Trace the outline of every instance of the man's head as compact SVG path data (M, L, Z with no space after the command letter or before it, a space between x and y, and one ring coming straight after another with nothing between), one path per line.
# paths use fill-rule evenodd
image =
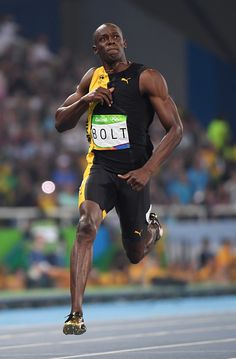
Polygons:
M127 47L126 40L124 40L123 35L121 29L117 25L110 23L105 23L100 26L95 30L94 35L94 43L93 47L95 54L98 54L103 62L110 64L119 61L125 61L126 58L124 49Z

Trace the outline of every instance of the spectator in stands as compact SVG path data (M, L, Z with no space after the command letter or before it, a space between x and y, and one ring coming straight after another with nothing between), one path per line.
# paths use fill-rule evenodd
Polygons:
M46 239L44 235L36 233L31 244L31 248L29 254L29 266L27 276L27 283L28 287L44 287L53 286L58 283L62 280L64 283L64 280L68 281L69 277L69 272L61 267L65 264L64 259L60 252L60 248L61 244L57 240L53 243L49 243Z
M59 206L62 206L76 208L77 206L78 198L78 194L76 193L76 189L73 183L66 183L66 184L62 186L61 190L59 191L58 198L58 202Z
M52 179L59 188L63 188L64 185L74 185L74 186L78 185L78 181L77 174L71 165L71 159L68 155L64 154L63 154L58 157L56 164L56 167L52 174Z
M32 66L36 65L36 66L41 64L48 63L52 63L53 61L54 56L50 49L49 50L48 42L48 38L46 34L40 34L29 49L29 56L28 60L29 62Z
M50 264L47 258L45 251L45 241L44 237L40 235L36 235L32 243L32 246L29 255L29 259L28 282L28 287L47 287L52 285L52 283L48 274L49 268L50 268Z
M234 252L232 243L230 239L226 238L225 237L222 241L217 253L216 252L215 261L215 278L217 281L228 282L231 280L231 269L234 263L235 259L235 254Z
M207 132L209 140L213 143L215 147L218 151L222 151L225 146L229 143L231 131L230 126L228 122L224 117L225 116L219 116L218 118L214 118L210 123L207 129Z
M169 181L168 190L169 195L171 199L172 203L184 204L188 204L191 203L192 199L192 192L191 185L184 171L180 171L176 179L171 180Z
M0 19L0 55L4 54L4 52L6 52L9 47L17 43L18 37L18 32L19 26L14 20L12 15L9 14L4 16Z
M197 152L193 158L191 162L192 162L190 166L187 171L187 177L190 183L193 195L194 196L197 192L201 192L204 193L208 183L209 179L209 173L206 167L199 154L199 152Z
M213 262L214 254L210 247L210 240L207 238L205 238L202 240L200 252L198 258L198 267L199 269L203 268Z
M229 178L225 183L224 185L224 189L229 196L229 203L232 204L236 204L236 170L234 169L232 169L231 174Z

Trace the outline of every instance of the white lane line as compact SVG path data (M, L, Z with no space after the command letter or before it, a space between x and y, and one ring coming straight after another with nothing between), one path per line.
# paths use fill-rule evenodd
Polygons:
M46 342L42 343L38 343L24 344L16 345L6 346L0 347L0 350L11 349L12 349L29 348L43 346L54 345L58 343L52 342Z
M159 336L163 336L168 334L168 332L159 332L153 333L144 333L127 335L113 336L102 337L98 338L84 339L80 339L79 343L96 342L113 340L120 339L139 338L146 337ZM2 346L0 347L0 351L2 350L6 350L20 348L25 348L34 346L36 347L51 345L63 345L67 344L69 345L76 342L73 340L68 341L64 340L66 341L54 342L47 342L28 344L10 345L6 346Z
M207 327L197 328L191 328L185 329L172 330L167 334L176 334L193 333L197 333L206 332L211 331L209 332L216 331L220 330L221 331L225 330L234 329L236 330L236 325L222 325L220 326Z
M126 334L122 335L104 336L106 337L92 338L80 339L79 342L80 344L84 343L105 342L115 340L119 340L134 339L148 337L154 337L177 334L200 333L217 331L220 330L220 331L230 329L236 329L236 325L229 325L227 326L217 326L198 328L192 328L173 330L167 331L163 331L144 333ZM46 342L26 344L13 345L1 346L0 351L3 350L32 347L39 347L51 345L66 345L75 344L74 340L61 340L63 341L51 342Z
M118 350L103 352L91 353L76 355L70 356L58 357L50 358L53 359L66 359L92 357L98 356L102 356L114 354L121 354L131 352L135 352L160 349L165 349L183 347L214 344L225 343L236 342L236 338L227 338L225 339L211 340L186 343L181 343L165 345L154 346L144 347L134 348L128 349Z
M211 332L220 330L221 331L229 329L235 329L236 331L236 325L233 326L229 325L230 326L225 326L197 328L192 328L176 330L166 331L157 332L143 333L120 335L110 336L95 338L81 339L80 342L81 343L96 342L114 340L119 339L117 340L123 339L123 340L127 339L131 339L149 337L155 337L176 334L200 333L208 332L209 331ZM66 341L62 341L58 342L58 344L69 345L74 343L74 340L64 340Z
M125 324L125 329L133 329L131 328L139 329L146 328L155 327L155 329L163 324L164 326L168 326L178 324L180 321L182 326L183 320L187 318L179 320L168 319L163 323L159 321L159 317L154 321L153 319L149 321L139 321ZM0 341L1 339L5 340L17 337L31 337L40 335L46 333L47 335L52 334L57 334L61 332L59 324L57 330L48 330L48 328L41 330L32 331L33 329L29 332L18 333L0 334ZM98 331L101 332L101 327L103 331L120 330L124 330L124 323L116 322L118 323L113 325L103 323L103 326L100 323L98 327L93 327L89 328L89 332L94 332ZM216 322L220 319L216 317L202 318L197 318L188 318L189 320L183 322L186 326L190 320L191 324L196 323L205 323ZM93 321L93 325L97 324ZM22 330L24 328L17 328ZM235 319L231 317L230 319ZM28 329L30 327L25 327Z
M46 330L42 331L30 332L20 333L8 334L0 335L0 340L5 340L14 338L14 340L17 336L17 338L28 337L38 337L40 335L44 334L48 336L48 335L57 334L61 332L62 331L56 330L51 331L53 330L47 331Z
M169 325L174 324L179 322L183 323L192 322L201 322L216 321L221 320L222 316L226 320L230 319L233 320L236 316L236 312L226 312L224 313L207 313L202 317L197 316L193 315L189 315L177 316L171 318L167 316L167 317L162 316L160 317L156 316L149 319L145 319L141 318L140 320L127 320L125 327L131 327L135 326L140 323L148 323L145 325L156 325L157 323L161 325ZM4 332L7 330L11 331L29 329L36 330L39 332L45 332L45 328L54 328L61 324L59 323L57 324L45 324L25 325L19 324L21 325L10 325L4 326ZM93 328L89 329L94 331L98 330L100 331L101 326L107 327L108 330L119 327L123 328L123 321L116 319L118 320L107 321L103 322L96 320L89 321L90 325L95 325L99 322L99 329ZM3 330L0 328L0 337ZM115 322L117 324L112 324Z
M163 331L161 332L143 333L134 334L130 335L110 336L97 338L85 339L80 340L80 343L95 342L106 341L110 341L118 339L118 340L123 339L131 339L147 337L153 337L169 335L167 331ZM66 341L61 341L57 344L61 344L63 345L67 344L69 345L76 342L73 340L64 340Z
M189 328L173 330L159 331L149 333L131 334L118 335L108 336L96 338L80 339L80 343L93 342L97 342L107 340L120 339L133 338L137 338L145 336L157 336L173 334L196 333L200 333L202 332L224 330L235 329L236 331L236 324L234 325L230 325L212 326L196 328ZM27 337L38 336L39 333L23 333L21 334L17 334L17 338L20 337ZM59 344L67 344L74 343L74 341L67 340L65 341L60 341ZM6 335L1 337L0 338L5 339L10 339L14 337L15 339L15 335L11 335L11 336ZM62 334L57 331L51 331L46 333L48 337L48 334ZM135 328L137 329L136 325ZM147 327L146 324L145 327ZM1 351L1 346L0 349Z

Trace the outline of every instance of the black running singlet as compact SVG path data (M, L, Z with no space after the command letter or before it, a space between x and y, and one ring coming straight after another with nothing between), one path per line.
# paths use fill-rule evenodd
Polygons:
M143 65L132 63L126 70L110 75L107 74L103 66L96 69L93 75L90 86L90 91L100 86L105 88L114 87L112 94L113 102L111 108L105 104L100 104L92 103L89 108L87 124L87 136L90 143L89 151L91 156L93 152L93 163L102 165L106 169L115 173L124 173L130 170L136 169L144 165L152 153L153 147L148 132L149 127L153 120L154 111L147 97L141 95L139 88L139 79L140 73L146 69Z

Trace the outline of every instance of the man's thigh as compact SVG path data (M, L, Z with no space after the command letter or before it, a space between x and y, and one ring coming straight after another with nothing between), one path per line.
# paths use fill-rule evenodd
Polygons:
M103 218L115 205L117 196L117 192L115 182L114 174L107 171L97 165L93 165L88 176L84 178L79 191L79 207L85 200L89 200L97 203L100 207L103 212Z

